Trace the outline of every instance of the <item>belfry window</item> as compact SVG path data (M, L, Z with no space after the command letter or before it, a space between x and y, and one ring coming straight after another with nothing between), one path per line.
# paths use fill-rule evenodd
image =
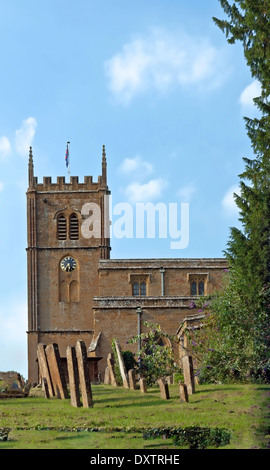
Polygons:
M57 234L58 240L66 240L67 236L67 224L65 216L62 214L61 213L58 217L57 222Z
M79 238L79 224L77 216L74 213L70 215L69 222L69 234L70 240L78 240Z

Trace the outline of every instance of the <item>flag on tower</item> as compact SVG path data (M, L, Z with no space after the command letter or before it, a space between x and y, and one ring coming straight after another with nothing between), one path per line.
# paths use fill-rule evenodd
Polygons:
M68 169L69 165L69 141L67 144L65 159L66 163L66 166Z

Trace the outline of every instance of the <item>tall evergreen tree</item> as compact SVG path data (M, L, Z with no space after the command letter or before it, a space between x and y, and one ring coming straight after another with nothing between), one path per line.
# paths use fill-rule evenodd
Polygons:
M260 95L254 99L254 103L258 110L258 118L245 118L247 133L250 139L254 154L254 159L244 158L245 168L240 176L240 195L234 195L239 211L242 229L231 228L230 236L225 254L228 258L231 269L231 282L219 304L218 310L222 313L218 321L222 326L224 333L219 348L225 349L225 341L230 342L238 332L229 328L229 323L236 325L235 317L238 311L242 319L242 325L246 321L249 327L245 332L246 340L250 331L250 341L245 340L248 358L252 356L252 361L246 361L247 364L252 362L253 374L263 376L270 380L270 256L270 104L269 100L270 90L270 0L218 0L227 16L227 20L213 19L216 24L226 35L228 43L233 44L237 41L242 43L245 58L250 69L252 77L260 82L261 90ZM235 299L240 299L239 305L235 309ZM239 324L239 335L241 329Z
M214 18L215 22L226 35L228 41L231 45L238 40L243 43L244 54L252 76L261 83L261 94L253 100L259 111L260 118L245 118L247 131L255 156L253 160L244 157L245 169L241 176L240 185L241 191L240 195L235 195L236 201L240 211L240 219L243 228L242 232L235 228L231 229L231 236L228 245L227 255L232 265L236 267L242 273L244 285L249 285L250 297L256 296L261 289L270 282L270 148L270 105L269 101L270 89L270 0L236 0L232 2L225 0L219 0L222 7L229 18L228 20L221 20Z

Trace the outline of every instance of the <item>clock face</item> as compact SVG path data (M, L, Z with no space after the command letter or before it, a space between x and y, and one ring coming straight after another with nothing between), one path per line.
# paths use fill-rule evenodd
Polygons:
M70 272L76 269L77 264L74 258L67 256L61 262L61 268L63 271Z

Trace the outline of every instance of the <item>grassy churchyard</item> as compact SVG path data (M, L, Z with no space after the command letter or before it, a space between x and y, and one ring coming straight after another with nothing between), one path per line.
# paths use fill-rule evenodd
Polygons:
M180 428L193 427L226 429L230 434L230 442L217 448L222 449L259 449L268 448L270 437L269 413L270 393L270 385L240 384L198 385L194 394L189 395L189 403L180 402L178 385L169 385L170 400L161 399L159 386L148 388L147 393L104 384L92 386L94 404L93 408L73 408L69 399L61 400L56 398L46 399L40 390L40 396L30 395L26 398L0 399L0 428L10 428L7 441L0 440L0 449L156 449L154 450L190 448L187 444L176 444L165 428ZM144 434L149 429L154 430L158 436L145 439ZM206 448L213 448L210 443Z

